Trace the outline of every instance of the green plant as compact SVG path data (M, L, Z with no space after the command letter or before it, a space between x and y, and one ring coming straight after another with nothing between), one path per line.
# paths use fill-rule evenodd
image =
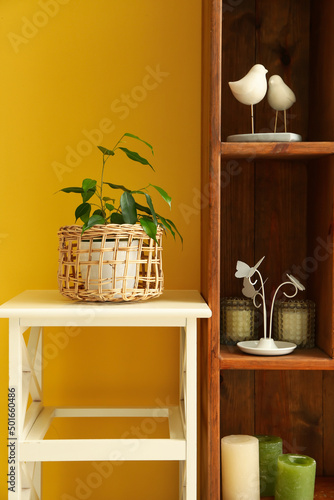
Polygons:
M155 211L152 199L148 191L151 188L158 192L167 204L171 207L171 198L162 187L151 184L138 190L131 190L122 185L119 185L104 181L104 177L106 162L119 151L123 153L131 160L150 167L154 170L150 162L137 153L121 145L124 138L128 137L143 143L151 150L151 154L154 155L153 148L149 143L130 133L125 133L111 150L98 145L98 148L103 153L103 162L102 166L100 184L95 180L88 178L83 180L81 187L69 187L59 190L66 193L77 193L81 195L82 201L75 210L75 216L76 222L79 218L83 223L82 233L96 224L134 224L139 222L148 236L156 241L157 226L160 226L171 233L175 239L175 233L177 233L182 241L182 237L175 225L171 220L163 217ZM113 190L122 191L118 206L116 206L116 198L104 196L103 189L107 184ZM144 197L144 204L138 203L134 197ZM97 197L97 203L92 202L91 199L96 200Z

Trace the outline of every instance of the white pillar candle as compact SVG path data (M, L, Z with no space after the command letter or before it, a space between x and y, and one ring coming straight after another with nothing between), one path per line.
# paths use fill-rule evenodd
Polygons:
M221 443L222 473L222 484L223 500L260 500L259 456L259 442L257 438L253 436L243 435L232 435L222 438Z

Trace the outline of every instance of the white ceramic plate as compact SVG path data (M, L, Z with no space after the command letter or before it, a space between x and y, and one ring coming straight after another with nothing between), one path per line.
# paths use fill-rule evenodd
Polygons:
M280 341L274 341L278 349L263 349L257 348L259 341L244 341L242 342L238 342L237 344L241 351L250 354L268 356L274 356L285 355L290 353L297 347L295 343Z

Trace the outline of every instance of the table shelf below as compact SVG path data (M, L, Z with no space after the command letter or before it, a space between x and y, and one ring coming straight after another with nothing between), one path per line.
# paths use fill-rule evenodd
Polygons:
M26 438L19 443L21 460L29 462L34 461L98 461L119 460L123 461L132 460L185 460L186 454L186 444L181 406L172 406L167 408L65 408L43 407L28 433ZM65 419L69 418L74 419L80 418L93 419L131 418L152 419L152 422L168 420L168 437L153 438L150 431L146 436L142 431L142 437L128 433L129 437L123 434L120 438L70 438L64 439L60 437L49 439L45 437L57 418Z

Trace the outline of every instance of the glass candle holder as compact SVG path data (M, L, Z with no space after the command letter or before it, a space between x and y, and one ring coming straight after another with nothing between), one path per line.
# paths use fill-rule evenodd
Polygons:
M251 299L242 299L234 297L230 298L223 298L221 301L221 329L220 340L222 344L233 345L240 341L251 340L256 340L258 337L258 313Z
M298 348L312 348L315 344L315 303L309 300L291 300L287 301L276 301L274 311L273 334L275 340L286 341L295 343Z

